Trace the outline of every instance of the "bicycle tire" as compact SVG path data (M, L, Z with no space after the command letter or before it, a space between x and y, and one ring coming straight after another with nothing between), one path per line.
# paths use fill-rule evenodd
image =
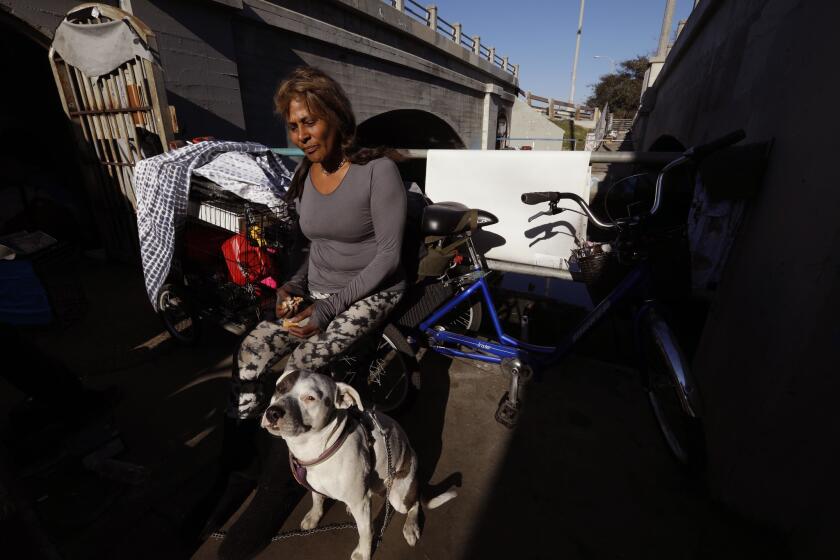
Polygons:
M184 294L184 287L172 283L165 283L158 293L158 314L166 330L178 344L185 346L194 346L201 337L201 323L199 316L191 302Z
M644 319L645 327L640 341L644 366L644 382L652 412L670 453L682 465L692 470L702 470L705 459L705 442L699 394L687 361L671 328L655 310L649 309Z
M449 314L452 318L444 324L444 329L452 331L466 333L474 333L479 331L483 317L483 306L480 298L471 297L467 302L463 303Z
M415 391L414 378L416 372L413 349L394 325L388 324L377 337L369 341L367 346L358 347L346 356L336 361L331 367L335 379L349 383L358 390L366 407L374 407L381 412L393 412L404 406L408 401L409 395Z

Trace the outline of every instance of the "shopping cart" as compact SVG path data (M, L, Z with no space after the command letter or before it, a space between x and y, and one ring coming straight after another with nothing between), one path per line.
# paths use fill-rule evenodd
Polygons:
M194 177L192 181L186 221L176 232L176 249L168 281L160 289L157 302L160 316L167 331L180 343L193 344L199 339L204 324L214 323L237 335L244 334L263 318L273 316L276 290L281 273L287 269L288 247L294 242L294 228L284 207L272 207L247 201L223 190L210 181Z

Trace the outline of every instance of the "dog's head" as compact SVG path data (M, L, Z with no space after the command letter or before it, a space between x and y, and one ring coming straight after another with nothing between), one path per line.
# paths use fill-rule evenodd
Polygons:
M335 381L326 375L304 370L289 372L278 381L270 405L262 416L261 425L273 435L288 438L293 437L309 432L316 432L322 429L334 419L339 409L347 409L354 405L363 410L361 399L357 391L349 385Z

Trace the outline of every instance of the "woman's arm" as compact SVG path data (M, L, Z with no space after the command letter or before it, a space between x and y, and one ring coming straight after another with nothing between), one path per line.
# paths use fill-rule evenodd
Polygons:
M283 284L282 288L291 294L300 295L305 295L308 290L308 278L309 256L309 252L306 251L300 265L297 270L288 281Z
M395 163L389 159L376 160L372 173L370 196L371 213L377 249L376 257L353 278L345 288L325 299L317 301L310 321L322 329L337 315L345 310L355 302L375 292L382 282L397 271L400 265L401 250L406 213L406 197L405 188Z

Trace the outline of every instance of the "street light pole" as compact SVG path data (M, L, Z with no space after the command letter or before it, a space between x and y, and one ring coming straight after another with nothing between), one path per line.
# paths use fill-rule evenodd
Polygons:
M580 0L580 4L579 21L576 38L576 43L574 59L571 80L571 87L569 99L570 103L574 104L574 99L576 75L580 46L584 13L585 0Z
M669 37L670 35L672 23L676 0L667 0L661 30L659 43L656 56L664 59L667 54Z

